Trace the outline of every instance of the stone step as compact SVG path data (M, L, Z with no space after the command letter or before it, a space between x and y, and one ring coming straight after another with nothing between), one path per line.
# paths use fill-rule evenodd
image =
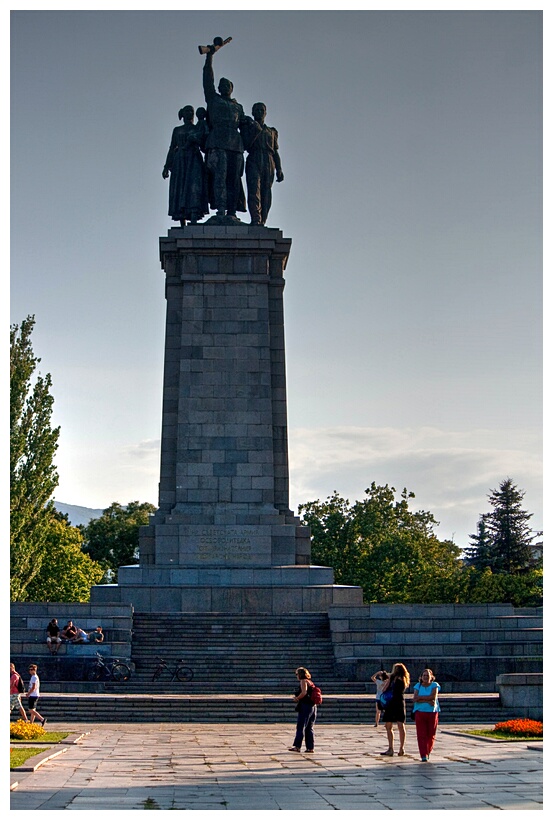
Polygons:
M336 656L339 661L342 657L351 656L369 658L379 658L384 656L397 658L406 657L424 657L430 655L434 657L450 658L469 657L528 657L541 658L543 653L542 644L530 642L493 644L495 643L452 644L448 643L411 644L407 643L401 644L376 644L372 645L364 644L358 647L347 644L339 644L336 648Z
M130 653L130 643L113 643L109 641L100 644L86 643L75 644L63 643L59 647L57 655L62 656L80 657L82 655L93 655L99 650L103 655L108 653L116 656ZM10 640L10 648L11 654L24 655L35 655L46 657L51 654L46 641L18 641Z
M362 643L406 643L415 644L432 642L439 643L490 643L537 642L543 641L543 629L529 628L497 630L435 630L429 631L427 627L424 631L390 630L377 630L360 633L356 632L348 633L334 633L334 641L357 644Z
M440 684L459 682L479 684L484 681L492 681L491 691L495 691L495 681L498 675L512 673L542 673L542 659L537 657L456 656L445 657L429 654L425 655L399 656L401 662L405 664L411 675L411 679L415 680L424 668L431 668ZM380 658L340 658L336 663L336 674L345 679L368 681L375 670L375 666L390 670L394 662L398 661L398 656L384 655Z
M305 645L300 648L278 647L263 648L254 646L241 648L233 647L204 647L197 649L188 646L176 647L152 647L150 652L133 653L134 660L138 663L150 662L154 664L156 657L162 657L167 661L178 660L186 658L197 663L219 663L227 661L237 664L241 662L258 662L271 663L279 665L294 663L298 661L297 665L307 665L307 659L325 660L329 663L334 661L334 654L326 649L311 645Z
M49 693L110 694L175 694L222 694L226 695L251 694L251 684L242 680L230 681L224 677L220 680L205 680L196 676L191 682L170 681L170 677L161 677L154 687L150 675L143 676L133 675L129 681L120 683L112 681L90 682L86 680L72 680L68 681L48 680L44 682L43 689ZM321 684L326 694L357 694L370 695L374 698L374 684L366 681L347 681L334 678L329 674L316 677L316 682ZM464 693L485 694L495 690L495 680L471 681L444 681L440 679L443 695ZM289 674L284 678L274 679L268 676L257 684L257 694L273 694L278 693L282 696L291 693L291 678Z
M12 625L10 636L12 642L16 641L20 641L42 643L46 644L46 633L44 629L40 630L24 627L13 627ZM116 643L127 642L131 640L132 633L130 628L126 629L109 629L104 630L104 642ZM94 627L88 627L83 625L81 628L88 632L93 631ZM82 626L79 622L78 626Z
M224 646L202 646L198 647L188 644L177 646L163 646L159 644L132 652L134 658L153 659L160 656L167 660L172 658L179 659L184 656L193 657L200 661L204 658L247 658L252 659L261 658L277 660L286 657L295 657L299 654L312 657L319 654L323 657L333 658L334 654L329 648L322 645L307 643L299 647L281 646L273 644L264 647L256 644L252 644L241 646L233 646L228 644Z
M201 636L210 635L217 636L232 635L248 636L263 635L288 636L292 630L314 635L324 635L329 634L328 624L307 624L290 621L285 624L259 626L211 624L192 623L172 624L149 624L145 625L135 624L133 631L134 635L146 636L151 635L173 634L183 632Z
M226 641L230 639L240 641L253 641L264 642L268 639L282 642L290 639L292 632L305 636L305 639L318 640L328 640L330 636L329 631L320 629L315 630L290 627L282 630L253 630L249 631L239 630L228 630L196 629L181 627L167 632L157 629L135 629L133 635L134 640L141 643L164 640L169 643L173 642L176 638L182 640L182 635L192 640Z
M421 633L417 634L405 633L369 633L363 636L349 635L335 641L336 646L376 645L401 646L436 645L479 645L483 644L508 648L513 645L528 644L541 645L543 641L543 630L514 630L502 634L497 632L490 633L474 632L470 634L456 633ZM174 632L166 643L173 644L177 641L190 643L209 642L209 646L226 646L231 639L233 644L255 644L265 645L269 639L272 645L285 645L290 643L290 633L251 634L237 633L202 632L182 629ZM134 634L135 645L148 647L159 644L163 639L160 633L136 630ZM301 639L307 643L329 643L329 634L307 632Z
M391 631L416 630L421 629L422 631L435 630L513 629L524 628L543 628L543 617L525 616L503 616L476 618L468 618L458 617L454 618L398 617L382 618L368 617L352 617L349 621L351 632L374 630L387 630ZM340 623L332 623L333 630L339 631Z
M104 694L83 695L72 694L44 694L41 698L40 710L50 721L97 722L203 722L211 723L230 722L274 722L289 721L292 726L296 720L291 696L271 695L192 695L134 694L126 695ZM498 696L493 694L479 695L461 694L440 697L440 723L476 723L493 724L499 721L519 717L513 711L502 707ZM318 722L334 723L338 722L363 723L372 722L374 715L374 697L367 695L327 695L323 693L323 703L318 712ZM411 710L408 697L408 715Z
M135 612L133 617L134 623L184 623L188 622L217 623L227 624L231 622L247 625L260 625L280 624L284 621L293 619L299 622L319 622L324 623L328 620L325 612L292 612L281 615L275 615L263 613L256 613L250 615L220 612L206 613L183 612L177 613L165 612L145 613Z

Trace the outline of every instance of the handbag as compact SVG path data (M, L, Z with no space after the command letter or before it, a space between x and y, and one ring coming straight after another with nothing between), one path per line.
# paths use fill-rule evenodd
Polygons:
M380 700L383 706L386 707L392 699L393 695L393 686L383 691L380 696Z

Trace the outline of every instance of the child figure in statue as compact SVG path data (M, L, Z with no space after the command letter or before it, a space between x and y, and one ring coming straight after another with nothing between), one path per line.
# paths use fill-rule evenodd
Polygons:
M170 147L162 174L164 179L170 176L169 199L169 215L184 227L187 219L192 226L209 212L206 171L200 147L203 137L203 125L199 128L194 123L194 106L185 106L179 111L178 118L183 120L183 125L174 128Z

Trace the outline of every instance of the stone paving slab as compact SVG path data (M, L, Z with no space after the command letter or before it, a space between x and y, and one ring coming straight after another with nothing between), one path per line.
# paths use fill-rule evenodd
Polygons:
M86 724L87 734L80 742L33 773L17 773L18 786L10 794L11 810L143 810L149 808L164 810L235 811L285 810L297 813L316 810L372 811L455 810L542 810L542 755L537 744L487 744L474 737L439 730L431 762L423 764L419 759L414 726L408 725L405 757L382 757L379 752L386 748L385 729L362 725L322 724L316 727L315 755L288 752L294 733L293 716L289 724ZM56 731L80 731L79 725L56 724Z

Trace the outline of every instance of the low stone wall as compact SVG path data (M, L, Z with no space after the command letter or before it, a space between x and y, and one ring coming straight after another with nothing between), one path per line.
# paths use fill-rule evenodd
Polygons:
M329 608L329 620L338 674L346 680L367 683L368 691L374 691L374 684L370 683L370 676L381 667L390 670L394 662L403 662L415 679L425 667L432 668L444 692L496 692L496 678L500 675L515 673L542 673L543 637L542 611L538 608L516 609L510 604L369 604L361 606L333 606Z
M543 721L543 674L536 673L532 674L505 674L497 676L496 683L502 705L512 712L516 712L520 717Z
M102 644L77 644L63 643L55 660L59 661L68 656L78 659L93 656L97 650L103 655L116 655L122 657L130 657L132 641L133 609L131 605L122 605L82 603L11 603L10 608L10 652L13 659L33 658L36 663L51 657L46 642L46 626L52 618L56 616L61 629L69 619L89 633L101 624L106 638Z

